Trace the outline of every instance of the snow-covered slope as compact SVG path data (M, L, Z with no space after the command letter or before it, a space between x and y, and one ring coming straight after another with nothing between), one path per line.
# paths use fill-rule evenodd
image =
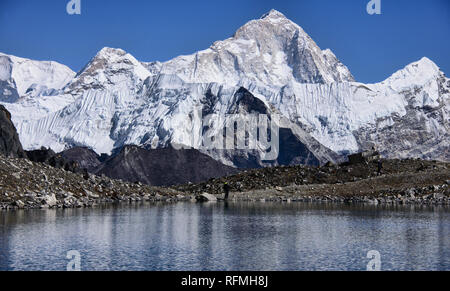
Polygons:
M4 54L0 53L0 101L14 102L20 97L27 95L30 96L35 96L43 94L48 95L64 87L76 74L66 66L52 61L35 61Z
M115 146L116 142L110 132L114 126L114 121L123 111L134 110L142 100L138 98L144 85L144 80L151 76L147 69L132 56L119 49L103 48L86 66L64 89L63 96L72 96L72 102L60 110L54 111L42 118L36 120L27 118L18 124L25 148L36 148L44 145L58 151L72 145L89 146L99 153L110 153Z
M34 119L38 119L62 108L74 101L73 97L69 95L61 95L61 89L71 81L76 73L66 66L52 61L36 61L17 57L0 53L0 102L6 103L5 106L14 114L14 120Z
M121 49L104 48L70 81L65 80L53 86L57 93L36 95L31 98L3 98L6 107L11 111L24 148L29 149L45 146L58 151L74 146L89 146L98 153L108 153L117 148L131 144L154 148L168 147L169 143L191 145L201 149L199 135L203 128L192 120L199 108L203 115L215 113L216 119L210 129L217 133L223 128L224 116L234 110L241 97L243 88L260 101L269 115L280 114L283 120L280 125L291 128L298 141L298 148L306 147L302 154L308 155L310 160L333 159L334 155L329 149L341 154L360 150L377 144L385 155L392 157L419 157L449 159L448 117L450 82L433 62L426 58L405 67L383 82L375 84L356 83L350 72L329 49L321 50L303 29L273 9L260 19L248 22L229 39L216 42L209 48L189 56L181 56L166 62L142 63ZM253 157L213 151L207 153L227 164L241 164L235 161ZM0 71L5 77L14 65L4 65ZM395 132L400 133L403 139L395 139ZM17 96L22 97L23 91L17 90ZM41 86L52 87L48 82Z
M386 102L390 102L394 98L402 101L405 105L402 110L386 116L380 116L375 122L362 125L354 134L359 146L364 148L371 143L376 144L383 154L388 157L404 158L417 157L450 161L450 132L449 128L450 114L450 81L431 60L424 58L419 61L409 65L404 69L397 72L383 83L372 85L372 87L386 92Z
M272 104L280 104L280 110L292 120L296 120L306 126L308 131L320 142L331 149L338 152L355 151L359 150L360 146L354 133L361 128L373 127L377 129L392 125L394 116L403 116L407 114L409 103L416 109L427 107L440 107L444 103L444 111L448 111L448 101L450 96L444 88L449 88L448 80L435 64L426 57L419 61L411 64L399 71L383 82L375 84L364 84L355 82L324 84L299 84L294 82L289 84L278 94L268 99ZM437 122L442 133L447 131L448 117L444 117L442 122ZM412 127L405 126L404 130L412 130ZM379 143L374 138L373 143Z

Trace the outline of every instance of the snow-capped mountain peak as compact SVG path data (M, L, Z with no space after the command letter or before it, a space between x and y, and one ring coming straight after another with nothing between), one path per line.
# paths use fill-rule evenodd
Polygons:
M428 57L423 57L423 58L406 66L405 68L401 69L396 72L383 83L388 83L392 86L394 90L401 90L412 85L413 84L417 86L422 86L431 81L434 81L438 78L443 74L438 66L432 61Z
M275 39L282 42L289 42L295 33L297 33L306 38L308 36L304 30L298 25L287 18L281 13L275 10L272 10L261 17L262 18L251 20L238 29L233 36L234 38L253 39L259 41Z
M105 47L101 49L94 58L100 58L107 59L111 61L114 61L114 58L119 57L125 56L128 53L122 49L118 48Z
M220 133L223 117L235 107L241 91L245 91L250 103L263 105L268 112L280 114L288 121L286 126L299 127L294 132L306 148L316 149L308 152L324 152L323 147L340 154L354 152L375 144L387 149L384 153L402 156L419 156L442 158L442 148L448 147L450 82L431 60L424 58L403 68L381 83L371 84L357 83L348 69L330 49L321 49L302 28L277 11L272 10L261 18L247 22L230 38L216 42L207 49L185 56L180 56L166 62L140 62L130 54L121 49L103 48L96 55L57 96L41 96L32 101L21 101L4 105L11 111L24 148L30 149L46 146L58 151L73 146L87 146L99 153L111 153L114 149L131 144L154 148L165 147L172 143L190 146L194 139L194 148L201 148L200 133L203 127L191 123L195 108L200 107L203 115L217 114L219 120L212 125L211 132ZM225 156L216 152L210 155L230 164L243 159L231 153ZM11 69L10 62L0 62L0 77L9 76ZM403 139L394 138L400 132L405 134Z
M222 83L237 86L274 88L278 89L292 82L305 83L320 83L349 82L354 81L353 77L347 67L341 63L329 50L325 54L302 28L288 19L281 13L273 10L262 18L250 21L237 30L233 37L220 41L215 42L210 48L187 56L181 56L162 64L161 71L165 74L179 76L184 82L193 83Z
M113 72L115 70L119 71L118 73L122 73L126 70L131 70L137 74L138 74L141 79L144 79L148 77L148 73L146 68L133 56L125 51L121 49L106 47L99 51L96 55L77 75L77 77L86 74L92 75L100 72L103 70L109 70Z
M33 97L61 89L73 78L75 74L71 69L64 65L51 61L36 61L0 53L0 101L13 102L26 95Z
M115 86L120 86L129 87L133 86L149 77L151 74L143 65L130 54L121 49L105 47L99 51L93 59L81 70L67 87L65 93L78 94L81 87L83 90L90 89L101 89L112 88Z
M272 19L283 18L287 19L284 14L279 11L275 10L276 9L271 9L270 11L266 13L261 16L261 19Z

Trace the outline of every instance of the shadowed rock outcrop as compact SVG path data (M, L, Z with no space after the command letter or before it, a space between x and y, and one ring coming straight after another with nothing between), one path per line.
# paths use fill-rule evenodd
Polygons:
M0 153L8 157L24 157L25 155L21 144L15 127L11 120L11 115L7 109L4 106L0 105Z
M170 148L150 150L143 149L135 146L126 146L119 153L103 163L95 172L98 175L104 174L109 177L116 178L132 182L139 182L155 186L167 186L188 183L190 182L195 183L207 180L211 178L215 178L237 173L238 169L224 165L208 156L196 150L177 150Z
M64 151L60 153L63 158L68 162L76 162L81 169L86 169L90 172L94 171L101 164L100 157L92 150L88 148L84 147L76 147Z

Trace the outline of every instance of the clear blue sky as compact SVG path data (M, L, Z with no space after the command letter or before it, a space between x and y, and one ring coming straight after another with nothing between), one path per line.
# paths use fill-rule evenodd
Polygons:
M450 0L382 0L382 15L367 15L366 8L367 0L230 0L224 1L196 0L82 0L82 14L78 16L67 15L65 6L70 0L0 0L0 52L41 60L54 60L67 65L77 72L104 46L123 48L141 61L167 60L182 54L188 54L208 47L215 41L230 37L237 29L248 21L257 18L274 7L306 30L322 49L331 48L342 62L348 66L358 81L365 82L381 81L402 67L425 56L433 60L449 77L450 73Z

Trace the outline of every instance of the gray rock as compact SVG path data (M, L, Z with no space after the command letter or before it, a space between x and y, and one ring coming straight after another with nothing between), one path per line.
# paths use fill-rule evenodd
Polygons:
M212 202L217 201L217 197L211 194L206 193L202 193L196 197L196 200L199 202Z
M15 205L20 208L24 208L25 204L25 203L20 200L16 200L18 201L15 201Z
M84 189L84 191L88 197L96 199L100 197L99 196L98 194L94 194L94 193L88 190Z
M410 198L414 199L415 197L415 189L410 189L406 191L406 195Z
M55 194L51 194L53 195L45 195L42 201L42 203L45 205L49 205L47 206L52 207L56 206L58 201L57 200Z
M444 194L440 193L434 193L433 196L434 199L442 199L446 196Z

